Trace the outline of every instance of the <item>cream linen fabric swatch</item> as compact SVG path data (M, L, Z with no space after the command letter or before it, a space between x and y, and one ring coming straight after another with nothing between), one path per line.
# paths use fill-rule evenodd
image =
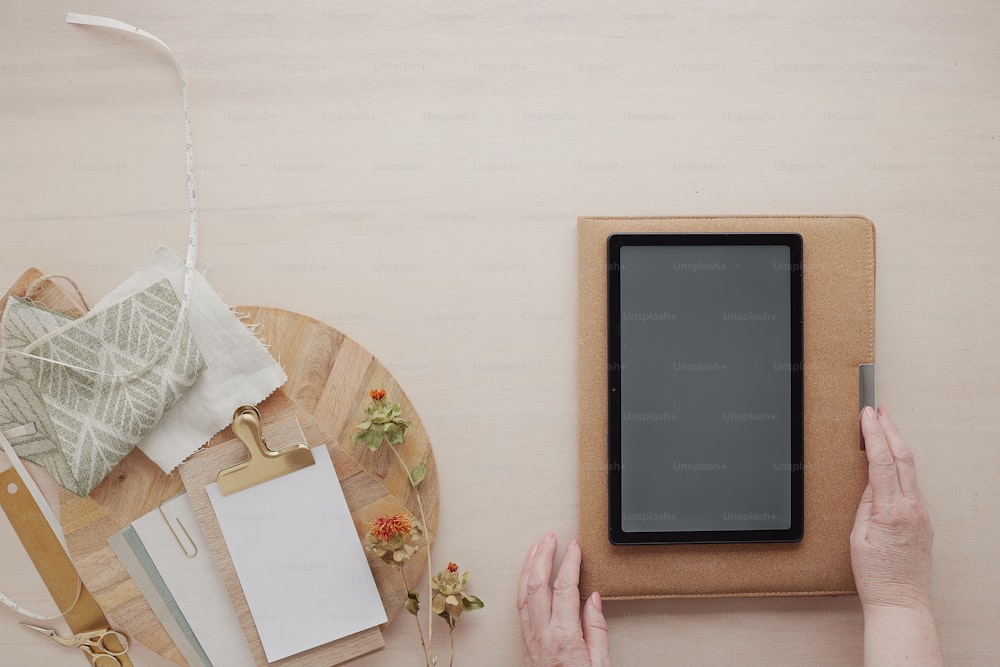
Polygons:
M11 298L4 314L4 328L15 333L11 337L29 341L21 350L36 357L7 353L12 375L37 390L56 436L55 444L69 468L72 479L66 487L79 495L87 495L130 452L206 368L186 321L172 341L171 335L180 312L180 303L167 281L161 280L121 299L93 309L83 317L59 322L51 312L24 299ZM65 482L65 470L57 463L50 472ZM153 363L148 369L132 377L124 377ZM48 358L78 367L44 361ZM36 417L40 414L37 403L32 405ZM47 466L53 461L42 459Z
M240 405L256 405L286 382L286 375L261 342L243 325L202 276L195 273L188 319L194 339L206 362L207 368L197 381L160 420L139 445L143 452L163 470L168 473L197 450L213 436L231 423L233 410ZM95 309L165 278L170 281L176 294L183 294L183 262L167 248L158 248L140 270L99 302Z

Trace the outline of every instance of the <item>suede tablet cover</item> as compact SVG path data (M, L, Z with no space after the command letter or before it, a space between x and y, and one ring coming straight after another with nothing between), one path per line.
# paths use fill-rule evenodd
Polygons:
M802 217L713 217L633 218L583 217L578 220L579 283L578 318L580 541L583 557L580 590L584 598L596 589L607 599L695 597L827 595L857 594L850 563L849 540L856 509L867 480L866 456L859 443L858 364L874 362L875 254L874 224L862 217ZM662 233L666 232L741 233L751 232L798 233L803 237L804 361L804 537L800 543L752 544L702 544L650 546L613 546L608 538L607 383L607 238L611 233Z

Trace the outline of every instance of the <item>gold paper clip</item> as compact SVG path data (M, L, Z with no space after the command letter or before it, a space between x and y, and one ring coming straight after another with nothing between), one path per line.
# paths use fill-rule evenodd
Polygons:
M313 453L305 443L292 444L277 451L269 449L262 435L259 411L253 406L246 405L238 408L234 413L232 430L246 446L250 457L243 462L220 471L217 477L219 489L223 496L232 494L310 466L315 463Z
M189 552L188 548L184 544L175 530L170 519L167 516L163 509L163 502L158 507L160 513L167 525L171 533L184 553L189 558L193 558L197 556L198 548L191 536L179 517L175 519L192 547L193 551Z

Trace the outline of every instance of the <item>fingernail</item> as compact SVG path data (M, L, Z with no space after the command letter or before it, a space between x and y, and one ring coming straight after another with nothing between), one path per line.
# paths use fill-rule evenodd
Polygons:
M527 556L529 559L533 557L537 551L538 547L538 545L536 544L532 544L529 548Z
M603 610L602 606L602 602L600 594L596 591L594 591L591 596L591 601L595 608L599 611Z
M862 415L870 419L877 419L876 413L871 406L865 406L862 412Z
M554 538L555 534L553 530L549 530L546 534L544 538L545 542Z
M567 546L567 550L577 549L578 545L578 540L574 539L570 541L570 542Z

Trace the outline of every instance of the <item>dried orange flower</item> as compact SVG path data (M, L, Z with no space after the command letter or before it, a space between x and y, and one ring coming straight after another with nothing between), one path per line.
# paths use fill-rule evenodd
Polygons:
M368 536L369 543L368 548L375 553L385 562L393 565L402 566L416 551L422 532L419 526L414 523L410 517L401 513L390 516L377 518L371 525Z
M374 400L378 401L384 399L386 395L386 391L383 389L371 389L370 392L370 397Z
M454 573L458 571L458 567L456 563L450 561L447 567L447 568L449 572Z
M370 532L383 541L388 541L399 535L403 535L409 532L411 528L411 521L406 515L401 513L386 517L379 517L372 524Z

